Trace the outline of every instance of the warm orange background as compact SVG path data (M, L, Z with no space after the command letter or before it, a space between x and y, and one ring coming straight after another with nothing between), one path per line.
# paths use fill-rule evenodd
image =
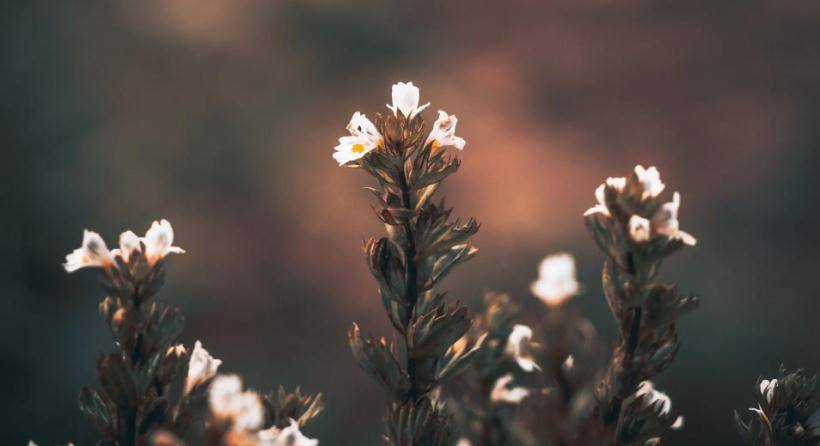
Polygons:
M278 383L326 393L329 410L309 432L327 445L377 445L381 432L382 396L350 358L344 333L354 319L373 333L388 334L388 326L360 250L362 236L382 234L362 187L371 184L365 173L338 168L329 155L353 111L384 112L392 82L413 79L432 106L459 115L458 133L467 140L462 169L443 188L457 215L474 216L484 223L476 241L482 253L447 280L451 295L476 304L485 290L508 291L530 309L538 306L527 290L541 256L560 249L575 252L586 291L579 299L606 338L614 331L597 283L602 258L584 232L580 214L593 203L593 190L605 176L626 174L635 163L658 166L669 189L682 192L682 226L701 242L668 263L663 275L704 296L702 307L683 321L681 356L658 383L687 418L687 428L670 436L668 444L738 444L731 411L752 405L755 378L773 373L780 364L820 371L817 338L818 205L820 54L820 2L515 1L461 0L447 2L186 0L133 2L33 2L4 5L2 17L2 92L3 181L1 370L2 444L74 442L91 445L95 433L76 408L77 389L93 380L95 357L112 346L95 307L101 296L92 273L65 274L60 267L64 255L78 245L85 226L112 240L127 227L143 232L154 218L168 217L188 254L172 258L162 299L182 308L187 317L186 346L198 339L233 372L241 372L250 386L265 390Z

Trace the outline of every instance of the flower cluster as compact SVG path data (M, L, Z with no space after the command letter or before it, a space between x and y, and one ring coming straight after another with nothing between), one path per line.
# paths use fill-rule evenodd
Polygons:
M757 393L757 406L749 408L751 415L750 421L746 421L735 411L735 419L738 430L748 446L787 445L797 445L806 446L820 444L820 425L814 416L820 407L820 402L816 395L816 376L808 376L802 369L790 372L782 367L777 378L759 380L756 387Z
M610 177L595 190L597 204L586 211L585 216L597 216L605 220L615 218L626 219L629 235L635 243L646 243L658 236L680 241L687 245L694 246L697 239L679 228L678 214L680 205L680 193L674 192L672 202L661 203L658 198L665 188L665 184L661 181L659 172L655 167L645 168L638 164L631 177Z
M334 149L333 158L341 165L345 165L362 158L370 152L382 146L384 142L384 138L375 125L363 114L357 111L353 115L346 128L350 134L339 138L339 143ZM418 87L414 86L412 82L400 82L392 86L392 93L393 105L386 105L397 119L400 113L405 120L414 120L417 115L430 104L419 106L420 94ZM439 109L439 115L425 141L425 145L430 145L433 151L441 147L450 146L462 150L466 143L464 139L455 135L457 120L456 115L450 115Z
M441 148L447 146L463 149L466 141L455 135L457 118L442 111L430 130L419 113L430 104L420 105L419 89L410 82L393 85L390 113L386 115L376 114L374 122L356 111L347 127L349 135L341 138L332 157L341 165L360 167L376 179L379 187L370 190L377 198L376 214L387 227L387 237L366 240L364 247L368 265L377 283L382 302L389 318L404 344L403 359L399 355L395 342L363 335L355 323L349 333L351 350L359 365L385 390L391 401L388 408L386 439L393 445L417 444L444 445L450 443L449 417L436 397L439 384L465 368L480 346L478 342L471 346L459 341L472 326L467 307L459 302L447 304L444 293L434 293L434 288L456 266L472 258L477 252L470 240L480 226L472 219L464 223L450 220L451 209L446 208L443 202L433 203L432 198L443 179L458 170L459 160Z
M81 246L66 256L66 260L63 266L68 273L73 272L82 268L93 267L106 269L116 267L118 258L124 264L133 263L137 257L143 257L148 265L152 266L169 254L176 253L185 253L184 249L173 245L174 237L174 231L169 221L163 219L159 221L154 221L143 237L138 237L133 231L127 230L119 235L119 247L109 250L104 240L97 232L85 230Z

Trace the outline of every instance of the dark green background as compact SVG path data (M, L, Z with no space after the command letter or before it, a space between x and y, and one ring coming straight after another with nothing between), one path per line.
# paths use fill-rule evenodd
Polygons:
M352 320L380 335L390 332L360 250L361 237L382 232L369 207L364 173L336 168L330 154L352 111L383 112L392 82L411 79L422 87L422 99L459 116L459 134L467 140L462 170L444 189L458 213L484 222L476 241L482 252L446 282L453 296L476 305L485 290L510 291L533 315L540 307L527 291L541 256L560 249L576 253L585 292L578 299L606 339L614 332L597 284L602 258L584 232L580 214L594 202L593 190L606 176L626 174L636 162L658 165L670 190L682 191L682 226L701 242L665 265L664 276L704 296L701 308L681 324L683 347L677 361L657 382L687 419L687 428L670 436L667 444L738 444L731 411L752 405L755 378L774 373L780 364L820 371L817 292L820 142L820 7L817 2L720 2L455 0L450 2L154 0L135 2L5 2L0 13L2 113L0 312L0 444L23 444L31 437L43 445L62 443L93 444L94 432L75 406L79 386L93 381L95 357L112 346L95 308L101 295L92 273L65 274L60 265L65 254L78 246L85 226L113 241L124 228L143 232L154 218L169 218L187 254L172 258L162 299L182 308L188 319L184 344L200 339L229 372L240 372L251 387L266 390L278 383L326 393L328 412L308 432L327 445L377 445L381 431L382 395L353 364L344 335Z

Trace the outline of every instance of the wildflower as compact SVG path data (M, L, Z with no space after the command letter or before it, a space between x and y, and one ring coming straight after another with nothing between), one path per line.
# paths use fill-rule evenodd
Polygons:
M211 356L208 351L203 348L201 341L196 341L195 345L190 358L185 385L185 394L189 393L195 386L215 376L219 367L222 363L222 361Z
M671 238L679 239L686 244L692 246L696 245L696 239L689 234L679 229L678 212L680 205L680 194L676 191L673 195L673 201L664 204L655 214L652 218L653 229L657 233L665 235Z
M574 368L574 356L570 354L566 358L564 362L562 363L561 367L562 371L566 374L571 372Z
M318 440L309 438L303 435L299 428L299 423L290 418L290 425L280 431L275 426L270 429L259 432L260 446L315 446L319 444Z
M560 253L547 256L540 262L539 269L538 280L531 284L531 292L536 296L545 304L550 307L557 307L571 297L575 295L579 292L579 284L576 279L576 269L574 257L570 254L566 253Z
M158 222L154 221L142 240L145 246L145 255L150 266L154 264L169 254L174 253L185 253L184 249L173 245L174 233L171 224L167 220L163 219Z
M81 247L76 249L71 253L66 256L66 260L63 265L66 271L70 273L85 267L98 267L107 268L112 264L113 258L111 253L107 247L105 242L98 233L85 229Z
M606 204L605 195L606 186L612 188L619 192L625 188L626 182L626 177L609 177L606 181L597 187L595 191L595 196L598 203L593 207L588 209L584 214L585 216L599 213L606 216L610 216L610 212Z
M648 241L651 237L651 223L649 220L638 215L632 215L629 221L629 230L631 238L636 242L640 243Z
M226 375L215 378L210 387L209 396L209 402L212 414L219 419L230 421L233 430L242 432L255 430L259 428L264 420L264 412L260 396L252 391L242 391L242 380L236 375Z
M465 437L462 437L457 441L456 446L472 446L472 444L469 439Z
M765 398L768 403L771 403L774 396L774 393L777 386L778 380L776 379L769 380L765 379L760 382L759 387L760 394Z
M181 356L187 353L187 351L183 344L177 344L170 347L169 348L166 354L166 356L171 355L177 356Z
M119 247L110 251L113 257L121 256L126 261L131 257L132 252L140 249L140 239L132 230L128 230L120 234L119 241Z
M454 115L448 115L445 111L439 110L439 117L435 122L426 142L428 144L432 142L434 149L445 146L452 146L462 151L466 143L464 139L455 135L455 131L457 123L457 117Z
M659 415L665 415L670 414L672 402L668 395L663 392L656 390L653 383L650 380L641 382L635 395L636 397L640 397L646 395L645 402L646 407L658 404L660 408Z
M363 157L368 153L382 144L382 136L378 131L373 123L363 114L355 112L346 128L351 135L339 138L339 143L334 149L333 158L338 162L340 166Z
M540 370L540 368L529 351L533 334L532 329L524 324L515 324L509 336L505 352L510 355L525 372L531 372L534 370Z
M513 379L513 375L509 373L495 380L495 382L490 397L491 402L501 403L520 404L523 399L529 396L530 392L529 390L523 387L508 388Z
M664 189L666 187L660 178L660 174L656 167L653 166L646 169L641 165L638 165L633 169L643 189L641 198L644 199L657 197Z
M678 416L670 427L670 428L674 430L678 430L682 428L684 425L684 417L682 416Z
M397 110L409 119L413 119L417 114L427 107L429 103L419 107L420 94L418 87L414 86L412 82L406 83L400 82L392 86L392 105L386 105L397 117Z

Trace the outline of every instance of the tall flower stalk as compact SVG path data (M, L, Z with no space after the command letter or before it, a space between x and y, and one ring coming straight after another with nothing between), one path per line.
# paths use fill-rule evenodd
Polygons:
M606 427L612 429L614 444L636 444L657 439L668 429L683 422L673 414L669 398L655 390L648 381L669 366L678 352L679 344L676 322L680 316L697 305L698 297L679 294L675 285L662 283L658 279L659 268L664 259L684 246L694 246L696 242L692 236L679 229L678 214L681 196L675 192L672 202L664 202L660 196L665 187L656 168L637 166L629 177L610 178L596 190L597 205L585 212L585 221L590 234L607 257L603 270L602 279L606 300L618 325L619 333L611 360L597 389L600 417Z
M173 246L173 230L169 222L163 220L153 224L143 238L128 230L120 235L118 248L109 250L101 237L95 232L85 231L82 246L66 256L65 269L69 272L88 267L100 269L102 287L108 295L99 305L100 312L114 340L115 352L101 355L97 362L100 390L83 387L80 396L80 407L93 421L103 438L102 444L127 446L147 444L146 434L162 425L181 431L190 420L185 410L174 410L191 406L184 399L189 395L198 395L192 388L206 383L215 373L219 363L204 361L207 352L196 354L203 359L201 371L189 379L186 386L188 354L184 347L176 344L184 325L184 319L178 310L153 299L163 285L165 274L165 259L168 254L185 252L180 248Z
M390 113L376 115L373 122L357 111L347 127L350 135L341 138L333 156L340 165L361 168L377 180L377 187L368 189L376 198L375 214L385 225L387 235L378 239L370 238L363 244L367 263L376 281L384 308L403 345L401 353L395 341L363 335L355 323L350 331L349 339L352 352L358 363L388 394L390 401L385 419L387 431L385 438L391 445L448 445L452 434L448 415L435 394L439 383L462 369L476 349L453 345L469 330L472 322L466 306L458 302L447 304L444 293L435 291L435 287L456 266L472 258L478 250L472 246L471 238L480 228L473 218L465 222L450 219L451 210L443 202L433 203L433 196L443 180L459 169L459 160L444 150L445 145L461 150L466 142L455 134L457 118L442 111L430 130L419 113L428 105L419 106L419 90L411 83L399 83L393 86Z

